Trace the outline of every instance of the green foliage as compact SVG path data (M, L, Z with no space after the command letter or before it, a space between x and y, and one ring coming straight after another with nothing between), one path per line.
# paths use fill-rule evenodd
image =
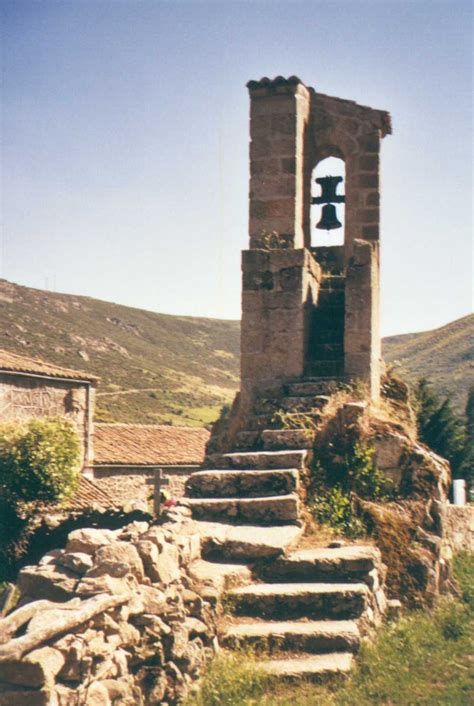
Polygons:
M474 352L474 313L454 321L441 328L414 334L407 334L388 337L383 340L383 357L386 362L400 361L400 375L415 387L420 377L426 377L432 381L434 391L443 398L449 395L453 410L458 414L462 414L465 408L466 392L474 383L474 370L472 363Z
M14 506L31 503L36 504L58 502L70 496L77 486L80 455L80 443L71 423L63 418L44 418L30 420L23 425L10 423L0 425L0 486L3 496Z
M81 368L101 378L95 406L99 417L103 422L161 423L181 408L184 417L188 410L202 408L213 409L215 420L223 403L231 401L239 384L239 322L165 315L119 305L95 299L42 291L0 282L0 293L6 288L11 305L0 307L0 331L11 331L11 337L3 337L2 347L24 355L24 339L28 339L30 355L67 368ZM177 423L191 425L209 422L193 413ZM81 347L89 356L90 360L78 358L77 336L81 336Z
M69 497L76 488L79 478L80 443L76 433L69 421L61 418L43 418L30 420L22 424L8 423L0 425L0 578L8 577L11 573L16 561L26 550L32 529L31 522L40 507L50 503L58 503Z
M453 412L448 397L442 401L433 391L431 383L423 377L418 383L416 390L416 409L418 430L420 439L437 453L445 458L450 462L454 477L465 475L466 465L466 456L470 445L466 446L466 434L464 420Z
M374 449L366 443L359 440L352 440L347 443L342 455L335 454L335 445L331 445L315 463L313 476L309 490L309 501L310 509L317 521L321 524L327 525L348 536L355 537L363 535L367 529L364 523L364 515L360 511L359 500L382 501L391 497L392 489L390 481L376 465L374 461Z

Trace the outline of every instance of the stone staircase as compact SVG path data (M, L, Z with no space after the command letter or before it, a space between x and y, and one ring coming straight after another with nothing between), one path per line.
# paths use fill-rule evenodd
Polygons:
M342 378L308 378L283 384L277 391L262 396L255 401L251 412L245 421L245 425L236 435L234 442L234 451L270 451L279 450L284 451L312 448L313 437L307 430L294 428L283 428L295 421L294 427L302 414L311 413L312 419L317 422L329 400L329 394L337 389L343 382ZM211 455L207 457L207 465L217 468L228 462L221 455ZM286 424L282 422L281 413L285 414Z
M280 677L307 677L320 679L349 671L362 636L380 622L386 604L383 589L383 567L378 550L374 547L351 545L297 550L303 531L300 503L300 474L310 463L311 451L307 448L296 448L299 437L274 429L263 428L252 448L214 455L208 460L211 467L192 474L187 482L187 497L182 501L190 510L195 529L201 536L202 558L191 566L191 577L202 585L216 589L226 609L221 628L221 642L228 648L251 646L261 655L261 668ZM297 398L302 405L326 404L328 398L322 399L321 380L287 385L285 399ZM273 405L283 400L262 399L255 413L274 417Z

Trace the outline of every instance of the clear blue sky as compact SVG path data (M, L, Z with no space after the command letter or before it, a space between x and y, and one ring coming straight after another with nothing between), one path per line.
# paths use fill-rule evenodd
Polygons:
M247 80L268 76L295 74L317 90L392 112L394 135L384 139L382 157L382 239L383 243L382 326L384 335L433 328L472 311L472 2L425 0L231 1L55 1L3 0L2 253L1 276L24 285L86 295L166 313L238 318L240 314L240 251L247 244L248 116Z

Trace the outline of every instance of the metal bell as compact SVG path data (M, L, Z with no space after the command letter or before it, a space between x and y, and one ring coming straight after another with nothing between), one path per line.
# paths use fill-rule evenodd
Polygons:
M321 216L320 221L316 224L316 228L328 231L334 229L342 227L342 225L337 218L336 207L332 204L325 204L322 208Z

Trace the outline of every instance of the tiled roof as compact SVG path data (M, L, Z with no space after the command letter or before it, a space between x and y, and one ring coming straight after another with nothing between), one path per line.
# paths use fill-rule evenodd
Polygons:
M280 86L293 86L298 84L303 83L299 77L293 75L288 78L279 75L273 79L267 78L269 77L264 77L259 80L251 80L245 85L251 90L261 88L267 88L271 89L276 88Z
M93 506L110 507L117 505L117 503L95 483L83 475L81 475L78 487L74 494L65 504L66 509L70 510L92 508Z
M115 464L132 465L175 465L200 464L204 459L206 443L209 437L209 432L204 428L178 427L163 425L111 424L96 424L94 431L94 464L99 465Z
M12 372L31 373L31 374L93 382L98 381L97 377L85 372L61 367L36 359L17 354L0 348L0 372L5 371Z

